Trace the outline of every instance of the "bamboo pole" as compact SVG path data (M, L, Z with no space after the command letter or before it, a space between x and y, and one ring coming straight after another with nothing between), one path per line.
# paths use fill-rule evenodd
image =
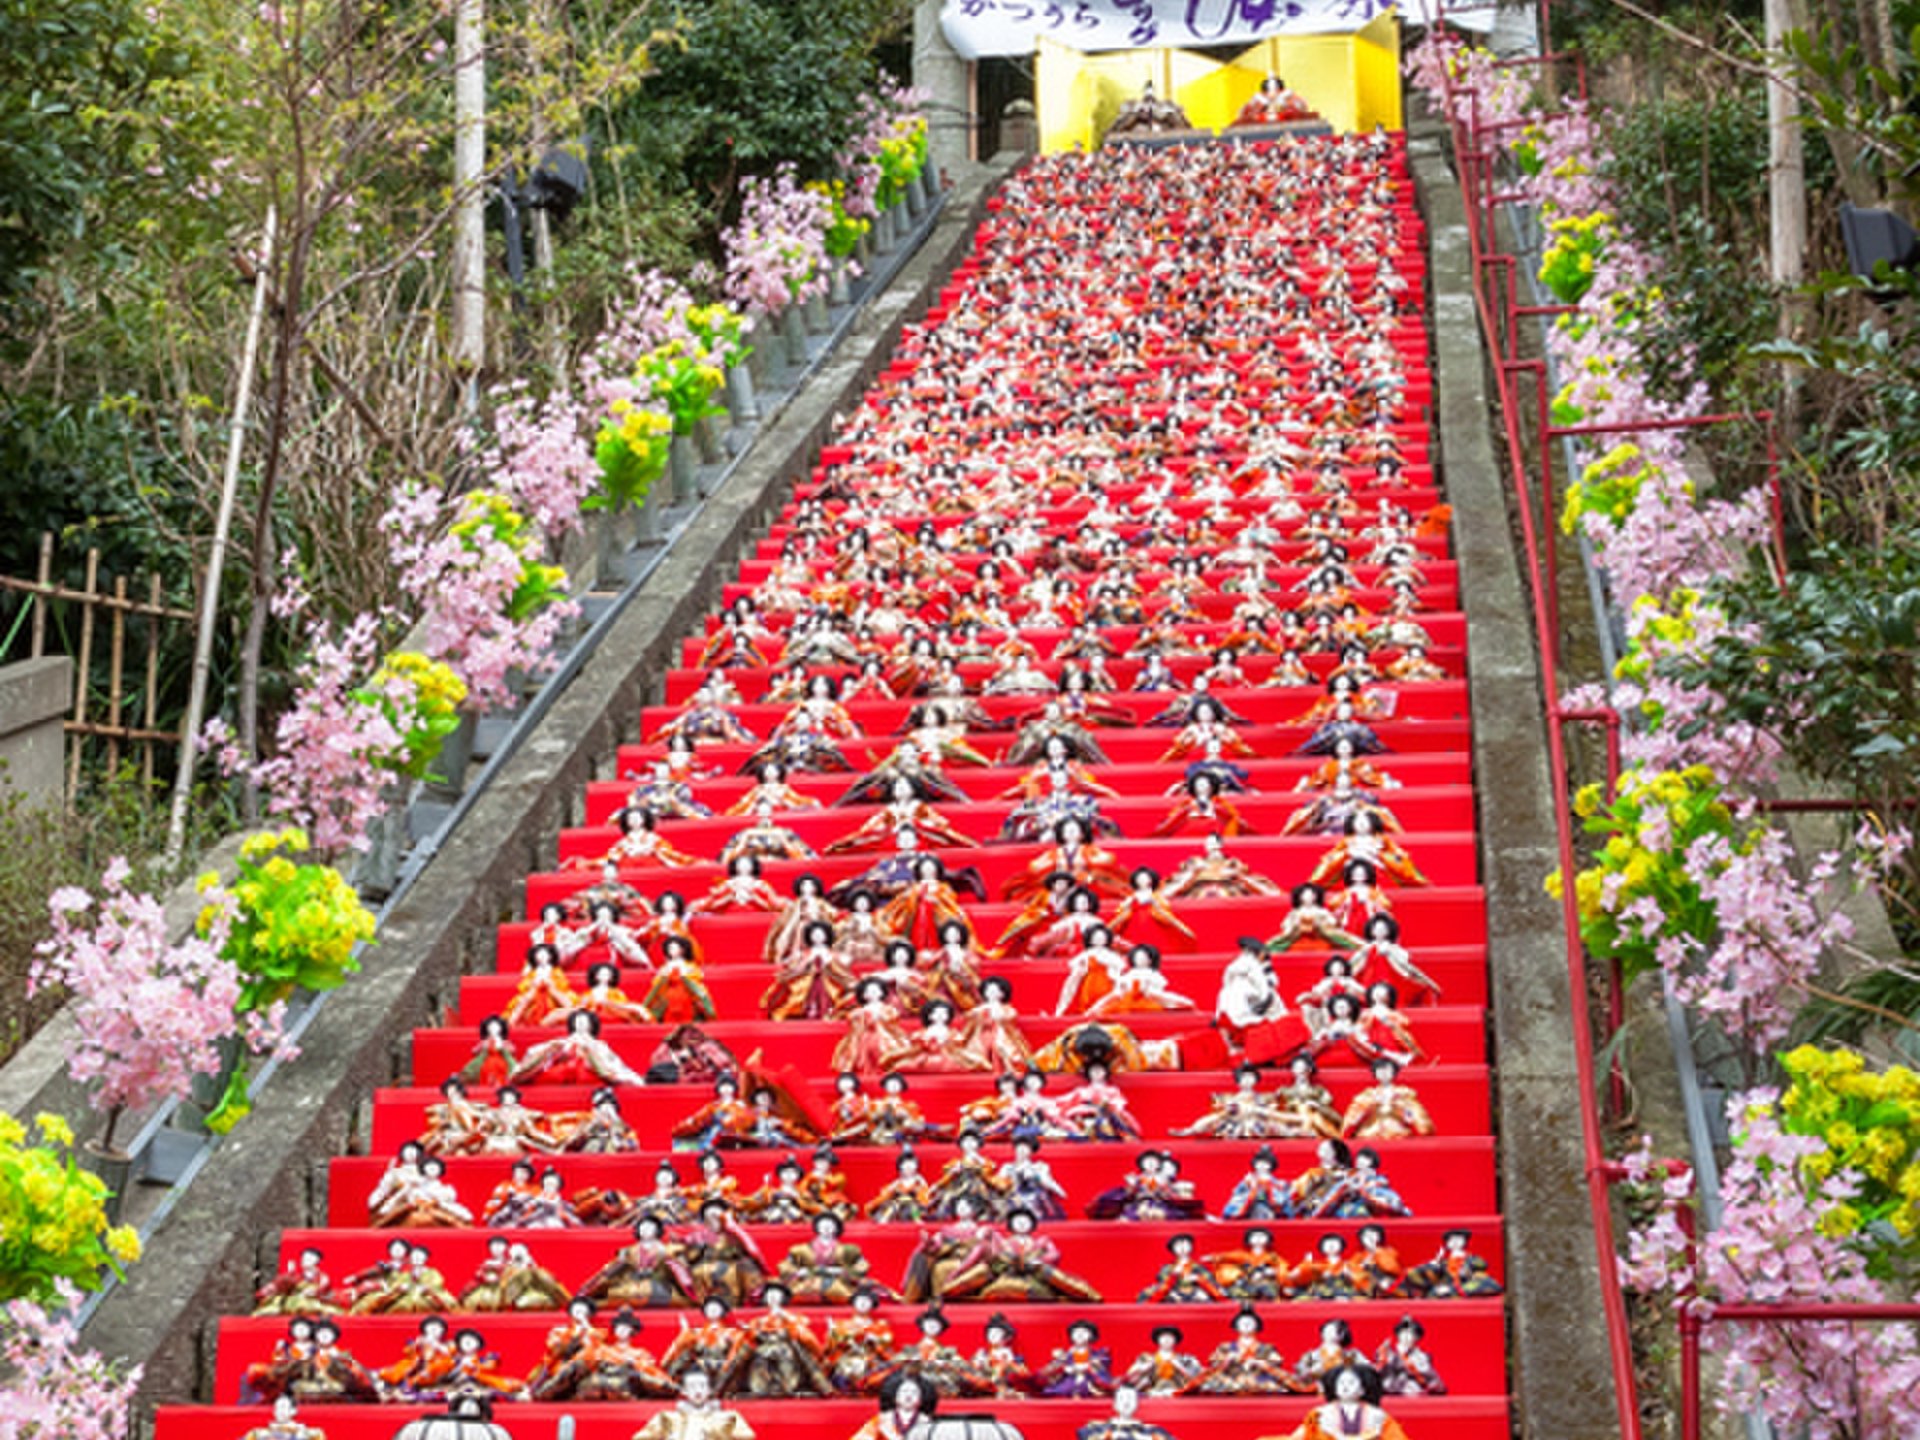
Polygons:
M73 805L79 789L82 754L85 745L90 671L92 656L95 611L90 599L81 606L81 634L76 678L72 741L69 756L67 799L69 807ZM89 597L96 593L100 553L97 549L88 549L84 594Z
M42 532L37 575L41 589L35 593L33 601L31 656L36 659L43 657L45 642L46 599L51 581L54 536L51 532Z
M201 604L187 711L183 721L165 854L169 867L178 861L185 837L186 810L195 771L196 746L203 719L214 631L217 623L220 582L230 532L243 453L247 415L250 407L277 231L277 211L269 207L264 228L262 261L257 271L249 324L244 344L214 537L201 587Z
M153 573L149 578L148 603L150 612L147 621L147 649L145 675L145 697L142 716L144 729L151 732L156 728L159 645L161 623L157 613L161 607L162 588L159 575ZM154 781L155 763L154 741L146 739L141 742L143 794L151 790Z
M118 771L122 743L117 732L121 726L124 695L125 628L126 614L125 608L116 608L111 619L109 700L109 724L113 733L109 734L107 772L110 777ZM115 577L114 598L124 606L127 599L127 583L125 575Z

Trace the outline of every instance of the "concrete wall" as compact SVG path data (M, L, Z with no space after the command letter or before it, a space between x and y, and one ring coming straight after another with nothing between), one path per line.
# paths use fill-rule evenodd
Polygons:
M943 0L915 0L911 83L928 94L929 159L934 168L956 176L972 157L973 79L971 66L952 49L938 24Z
M65 738L63 723L72 708L73 663L67 656L51 656L0 666L0 781L25 794L34 804L59 805L64 799Z

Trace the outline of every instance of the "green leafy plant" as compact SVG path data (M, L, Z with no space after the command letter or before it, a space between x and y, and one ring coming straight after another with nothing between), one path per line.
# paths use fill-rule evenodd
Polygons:
M104 1270L123 1275L122 1265L140 1258L140 1242L131 1227L110 1225L105 1212L106 1184L97 1176L81 1168L72 1155L73 1133L60 1117L42 1114L34 1122L43 1143L30 1144L25 1127L11 1115L0 1114L0 1299L27 1298L43 1304L57 1299L57 1282L64 1281L85 1290L99 1289Z
M582 502L583 510L616 510L643 503L653 484L665 472L674 423L667 415L623 400L614 402L613 413L603 423L596 438L595 455L602 477L601 488Z

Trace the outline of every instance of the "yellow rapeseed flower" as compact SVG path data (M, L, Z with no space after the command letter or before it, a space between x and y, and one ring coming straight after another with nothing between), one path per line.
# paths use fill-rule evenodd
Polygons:
M73 1145L75 1137L70 1125L63 1117L49 1112L41 1112L36 1117L35 1123L43 1138L51 1142L67 1146Z

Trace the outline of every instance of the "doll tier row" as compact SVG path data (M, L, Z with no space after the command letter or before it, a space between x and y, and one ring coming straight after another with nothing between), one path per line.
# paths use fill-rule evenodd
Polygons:
M1434 1004L1484 1007L1488 1000L1485 951L1478 946L1420 946L1410 960L1437 989L1437 994L1393 967L1391 956L1370 946L1353 956L1353 979L1363 988L1382 980L1395 985L1399 1003L1419 1035L1422 1018ZM688 928L704 960L703 980L718 1015L740 1019L765 1012L774 966L759 950L746 955L710 943L710 922L697 914ZM1024 1012L1086 1016L1086 1007L1073 1005L1069 989L1082 979L1065 955L974 958L979 976L1007 980ZM504 977L465 977L454 1015L460 1018L501 1014L518 985L518 972L543 928L526 921L499 926L495 960ZM1158 968L1171 992L1193 1002L1200 1017L1213 1015L1223 974L1237 952L1219 951L1185 954L1166 950ZM624 940L618 952L602 939L563 955L563 971L576 994L588 988L587 972L602 961L615 964L632 999L651 983ZM1297 998L1325 979L1328 951L1293 950L1268 962L1281 1001L1297 1008ZM653 939L643 936L638 943L652 961ZM1120 1001L1104 1007L1125 1021ZM516 1036L533 1033L524 1020L516 1026ZM1124 952L1128 944L1123 936L1115 947Z
M1250 747L1294 750L1311 737L1322 719L1324 692L1297 686L1277 688L1224 684L1205 692ZM1105 750L1105 739L1140 738L1127 732L1146 730L1163 757L1201 700L1194 695L1120 690L1086 697L1095 710L1081 721ZM1363 704L1390 711L1367 722L1386 744L1400 727L1464 721L1469 712L1467 683L1463 680L1383 682L1362 686ZM828 712L835 724L843 717L860 733L847 739L879 740L907 735L929 702L917 699L855 698ZM995 736L1014 736L1025 722L1043 714L1057 693L980 694L971 698L998 729L969 727L968 741L984 751ZM743 702L726 705L727 713L753 736L764 739L789 720L800 702ZM641 731L648 738L663 733L686 711L685 703L643 707ZM1029 668L1053 687L1058 685L1057 661L1027 661ZM980 680L995 672L992 663L968 663L961 671L975 670ZM1271 748L1259 745L1260 738L1280 742Z
M1465 643L1465 622L1460 611L1418 610L1410 617L1398 618L1367 610L1358 619L1330 614L1329 634L1319 637L1316 624L1304 624L1298 649L1301 659L1358 643L1380 667L1406 652L1408 639L1435 655L1459 656ZM1109 668L1123 661L1145 664L1145 649L1154 649L1167 661L1201 656L1210 661L1220 648L1248 648L1244 639L1232 643L1248 629L1230 617L1232 606L1223 606L1227 614L1205 623L1183 621L1168 625L1132 623L1094 627L1113 654ZM1045 670L1065 643L1076 638L1073 625L1055 616L1030 622L1016 617L1014 634L1039 657L1029 662L1057 680L1059 674ZM705 654L725 621L715 616L702 632L684 639L677 669L711 668ZM1240 662L1263 680L1269 678L1276 657L1249 648ZM962 679L983 689L994 671L990 661L963 661ZM1283 628L1269 624L1267 633L1275 642L1287 643ZM1375 644L1367 636L1382 625L1391 627ZM998 646L1007 632L995 629L986 643ZM1156 600L1143 608L1152 613L1165 607ZM769 652L765 663L778 663L779 655ZM1130 669L1128 685L1138 678L1138 669ZM780 642L760 642L772 652ZM1419 636L1405 627L1417 624Z
M1470 794L1470 758L1463 752L1425 752L1378 757L1368 762L1392 783L1369 782L1365 773L1355 778L1356 787L1368 791L1410 829L1471 829L1471 823L1459 823L1458 797ZM1333 778L1332 769L1319 755L1234 760L1242 787L1232 798L1238 807L1290 805L1296 810L1312 805ZM1117 795L1102 805L1167 803L1185 787L1185 768L1156 762L1100 765L1094 778ZM588 782L584 823L605 825L630 798L636 781L651 778L659 747L634 744L621 746L615 760L621 779ZM696 800L718 814L738 806L742 817L752 809L758 776L697 759L691 772L673 777L686 783ZM783 783L816 806L844 809L886 803L866 777L801 769L788 772ZM941 773L968 804L1011 803L1032 772L1032 765L953 767ZM745 672L748 683L771 672ZM675 672L702 681L705 672Z
M1461 752L1471 745L1467 720L1412 720L1388 718L1364 722L1371 733L1371 744L1356 741L1356 749L1390 772L1402 755ZM1084 739L1077 746L1094 764L1162 765L1168 785L1180 777L1180 766L1205 757L1197 747L1191 756L1168 756L1179 732L1140 728L1128 730L1089 732L1100 753L1089 757ZM1225 760L1297 757L1324 759L1332 755L1338 740L1353 738L1350 729L1332 733L1313 725L1260 724L1234 728L1250 755L1225 754ZM970 731L965 742L986 762L981 768L1028 766L1042 758L1042 747L1036 739L1005 731ZM835 769L842 760L853 779L879 767L899 749L900 737L883 735L834 741L840 761L821 760L811 765L789 765L790 769ZM698 743L702 765L742 773L770 758L764 741L728 740ZM623 746L618 760L623 772L665 756L667 744L653 740L631 752ZM1301 706L1300 692L1283 695L1288 708Z
M1234 952L1243 936L1264 940L1281 933L1293 909L1286 894L1179 901L1177 917L1192 933L1191 940L1163 931L1158 944L1169 954ZM1478 885L1429 886L1394 891L1391 908L1401 930L1401 943L1418 950L1430 944L1485 946L1487 937L1484 892ZM765 953L767 934L776 918L767 912L733 911L696 917L698 939L710 954L742 960ZM532 873L526 881L528 919L537 921L548 904L583 905L610 893L598 872L583 870ZM621 865L617 883L652 904L669 892L691 901L720 873L715 867L699 871ZM982 944L992 945L1025 910L1021 904L1002 901L979 902L962 896L963 910ZM776 891L790 894L795 881L810 870L826 879L825 861L768 863L763 876ZM1113 914L1112 901L1103 898L1097 910L1103 917ZM1314 948L1310 940L1297 948L1304 953ZM1174 867L1185 856L1174 854Z
M1245 638L1249 628L1235 616L1249 596L1232 591L1209 590L1195 595L1176 610L1169 599L1152 593L1128 600L1126 612L1089 620L1116 659L1150 640L1159 652L1184 648L1190 653L1208 653L1225 646L1257 654ZM1327 599L1269 579L1259 598L1262 604L1301 622L1294 648L1305 651L1313 647L1312 619L1322 611L1338 619ZM1460 613L1457 591L1449 580L1427 574L1423 572L1412 593L1418 607L1410 619L1430 634ZM893 597L887 589L865 581L841 584L828 578L834 567L826 563L814 566L816 584L801 592L810 602L843 610L851 600L883 605ZM1044 633L1061 625L1061 602L1044 611L1037 602L1011 593L999 597L1014 625ZM1383 617L1396 593L1372 577L1359 577L1359 585L1338 597L1339 605L1355 604L1362 621ZM941 623L962 611L963 600L929 595L915 603L914 616L921 623ZM754 597L762 620L794 613L793 599L783 609L742 584L726 587L727 602ZM1066 577L1075 605L1093 591L1083 578ZM1265 634L1284 644L1289 638L1279 623L1269 623ZM709 635L724 622L709 622ZM956 593L968 588L962 575ZM839 586L839 595L830 595L829 586ZM1155 628L1143 634L1143 623Z
M1486 1066L1477 1063L1416 1065L1403 1072L1398 1083L1412 1091L1440 1136L1471 1136L1491 1133ZM1144 1136L1168 1136L1197 1123L1207 1112L1213 1094L1231 1091L1235 1083L1225 1075L1203 1078L1180 1072L1129 1072L1115 1080ZM672 1146L674 1128L714 1098L711 1083L651 1082L643 1087L616 1086L619 1113L642 1146L659 1152ZM977 1122L980 1100L995 1088L979 1075L921 1075L909 1077L906 1095L928 1123L949 1138L971 1118ZM443 1100L438 1086L387 1087L376 1092L370 1146L374 1156L391 1156L405 1141L421 1139L431 1128L430 1110ZM520 1088L523 1105L562 1130L590 1109L599 1086L544 1084ZM1333 1110L1343 1116L1375 1082L1371 1074L1349 1067L1327 1066L1317 1075ZM891 1178L892 1145L861 1136L834 1142L848 1153L878 1145L889 1158L877 1172ZM1071 1076L1053 1076L1040 1093L1057 1102L1070 1096L1077 1082ZM478 1104L494 1104L498 1087L477 1080L465 1084L469 1099ZM1058 1137L1042 1141L1049 1159L1064 1157L1086 1143ZM732 1163L751 1176L776 1162L748 1152ZM938 1144L923 1144L929 1160L947 1152ZM812 1082L826 1104L831 1086L820 1080ZM1280 1080L1262 1078L1261 1093L1270 1094ZM867 1082L861 1094L878 1095L879 1086ZM1226 1145L1235 1141L1206 1139L1206 1143ZM702 1029L712 1039L713 1026Z
M1169 1429L1178 1440L1256 1440L1269 1434L1280 1440L1307 1415L1314 1402L1308 1398L1267 1400L1255 1408L1247 1400L1180 1397L1142 1400L1137 1418ZM788 1399L725 1402L747 1427L731 1429L732 1440L847 1440L875 1415L873 1400L836 1399L799 1403ZM546 1436L555 1433L563 1416L574 1419L576 1440L632 1440L654 1415L672 1407L659 1404L512 1404L495 1412L517 1435ZM1420 1440L1509 1440L1511 1422L1507 1402L1491 1396L1397 1400L1392 1413ZM951 1414L1016 1414L1024 1440L1076 1440L1086 1422L1105 1412L1105 1407L1085 1401L1024 1399L956 1402L946 1408ZM302 1421L322 1428L326 1440L389 1440L410 1420L445 1414L445 1406L408 1405L333 1405L303 1409ZM154 1440L239 1440L266 1420L263 1407L160 1407L155 1416Z
M1411 1314L1426 1331L1421 1341L1454 1402L1498 1398L1504 1385L1504 1323L1498 1301L1456 1299L1373 1306L1350 1302L1278 1302L1256 1308L1263 1325L1257 1335L1278 1369L1292 1374L1319 1344L1328 1321L1345 1320L1351 1348L1371 1357L1389 1340L1397 1320ZM1069 1325L1093 1323L1097 1372L1118 1379L1140 1355L1155 1351L1154 1328L1172 1325L1182 1334L1177 1352L1206 1364L1214 1351L1230 1342L1236 1306L1051 1305L1009 1302L997 1306L944 1308L948 1327L937 1338L963 1363L982 1346L986 1320L995 1316L1012 1326L1014 1347L1032 1372L1041 1372L1053 1351L1070 1347ZM222 1319L214 1384L216 1403L239 1404L248 1396L249 1370L257 1378L289 1334L288 1318L267 1316ZM521 1383L541 1365L558 1317L551 1313L462 1315L457 1326L478 1331L496 1362L493 1373L504 1383ZM423 1315L331 1316L340 1348L370 1372L394 1366L421 1332ZM1243 1427L1250 1408L1283 1404L1295 1398L1277 1387L1225 1396L1178 1394L1152 1398L1184 1437L1188 1412L1215 1402L1239 1405ZM658 1359L695 1317L669 1312L637 1311L637 1343ZM890 1333L899 1359L917 1342L919 1306L886 1305L873 1312ZM794 1310L785 1313L801 1323L821 1351L832 1312ZM1018 1403L1021 1429L1047 1399L1015 1392L1001 1403ZM818 1393L787 1397L791 1409L827 1407L835 1397ZM726 1324L745 1330L761 1312L745 1307L727 1314ZM327 1424L342 1410L327 1402L309 1413ZM980 1402L960 1396L945 1407L962 1413ZM844 1440L859 1423L857 1418L836 1439ZM595 1321L604 1327L611 1316L596 1312ZM527 1411L515 1404L512 1424ZM618 1402L592 1402L587 1411Z
M707 772L695 760L693 773L673 775L697 804L713 812L713 817L660 815L660 824L676 824L685 819L730 818L746 823L753 810L768 802L787 824L810 818L852 827L893 798L887 787L841 773L800 770L785 774L786 794L760 789L760 776ZM1407 836L1474 829L1473 797L1465 776L1467 757L1438 757L1371 762L1397 783L1390 788L1368 784L1364 772L1352 783ZM1246 834L1326 833L1317 821L1329 802L1313 775L1322 763L1311 756L1278 761L1237 760L1239 788L1228 796ZM1010 815L1034 792L1045 793L1044 776L1030 768L952 766L940 772L955 795L934 801L943 818L984 845L998 844ZM1103 766L1091 776L1107 794L1097 794L1099 814L1125 835L1146 839L1167 818L1170 805L1187 794L1185 768L1157 765ZM635 800L635 785L625 780L588 782L583 820L588 828L614 825L618 811ZM651 781L650 766L641 763L634 778Z
M1158 1319L1207 1331L1245 1300L1273 1317L1334 1299L1354 1322L1377 1323L1381 1309L1435 1301L1456 1305L1497 1294L1505 1276L1503 1232L1493 1217L1455 1217L1447 1221L1130 1222L1125 1244L1116 1245L1111 1222L1068 1221L1046 1224L1041 1233L1058 1247L1061 1267L1099 1292L1103 1306L1158 1306ZM393 1230L336 1228L282 1231L276 1280L262 1290L258 1319L318 1309L355 1315L553 1313L582 1295L604 1309L686 1310L718 1291L691 1268L699 1247L677 1239L687 1227L667 1226L630 1252L635 1236L626 1228ZM788 1288L787 1303L817 1316L843 1313L854 1290L869 1286L883 1303L905 1303L916 1254L937 1228L854 1222L828 1240L806 1225L747 1223L740 1227L758 1250L757 1273ZM941 1301L956 1323L1009 1300L947 1297ZM499 1285L502 1261L521 1252L509 1288ZM1320 1285L1328 1276L1344 1279L1352 1292L1331 1296ZM1381 1235L1361 1234L1376 1223Z
M1257 1142L1179 1139L1113 1144L1049 1143L1041 1152L1069 1198L1069 1219L1081 1219L1098 1196L1124 1190L1141 1155L1149 1151L1177 1162L1177 1178L1191 1185L1194 1202L1210 1215L1221 1214L1264 1145L1273 1158L1276 1177L1287 1182L1321 1169L1318 1143L1310 1140ZM1357 1179L1355 1209L1377 1202L1383 1222L1495 1214L1497 1205L1493 1140L1487 1136L1437 1136L1382 1141L1350 1151L1369 1166ZM555 1172L560 1195L585 1202L610 1189L639 1198L655 1188L662 1160L689 1179L700 1169L693 1153L654 1149L621 1154L535 1157L536 1173ZM329 1162L328 1225L362 1227L369 1225L372 1200L394 1163L390 1158L348 1155ZM442 1181L464 1209L479 1218L499 1187L514 1180L514 1157L475 1155L447 1157ZM848 1146L836 1153L852 1199L864 1206L900 1175L898 1150ZM727 1174L752 1189L795 1147L721 1153ZM922 1173L931 1183L960 1152L952 1144L936 1143L914 1147ZM992 1159L1012 1158L1012 1145L992 1141L981 1149ZM455 1229L471 1222L457 1221L427 1229ZM1403 1213L1389 1214L1397 1197Z
M635 853L624 847L629 837L616 825L564 829L559 836L558 856L562 869L586 869L597 874L603 863L654 865L678 874L681 893L689 898L706 889L727 864L727 847L754 822L741 817L655 821L655 842L679 857L663 863L661 851ZM810 869L829 889L854 881L899 847L890 813L879 809L865 816L799 811L784 816L780 828L816 853L764 862L764 877L779 891L779 879ZM919 852L941 856L949 871L964 866L976 871L986 896L1022 900L1043 887L1053 863L1032 844L991 844L992 832L943 834L931 828L937 819L956 831L961 822L935 805L913 825ZM1309 881L1333 889L1341 884L1345 861L1367 857L1354 843L1365 836L1250 834L1223 841L1226 853L1283 890ZM1203 848L1202 833L1160 837L1095 837L1106 873L1093 883L1099 892L1123 898L1133 871L1150 867L1165 882ZM1403 850L1426 883L1436 887L1469 887L1479 878L1474 836L1470 831L1438 831L1394 837L1388 854ZM1398 867L1409 860L1376 862L1379 882L1391 885L1401 879ZM857 853L817 853L857 836L861 843ZM890 889L890 882L874 877L876 890Z
M1374 468L1371 457L1348 465L1343 458L1350 449L1358 456L1390 452L1406 467L1427 467L1430 477L1416 487L1431 499L1430 428L1424 421L1303 421L1221 436L1217 449L1205 456L1159 455L1114 457L1124 473L1100 487L1112 505L1131 505L1147 487L1172 486L1166 503L1185 518L1195 516L1210 505L1191 494L1203 477L1227 475L1249 466L1284 470L1303 457L1311 466L1321 454L1342 460L1342 471L1363 479ZM933 448L923 437L911 434L898 438L873 436L830 443L821 449L811 473L815 481L840 477L844 466L863 470L893 464L900 443L916 455ZM911 402L911 393L899 388L872 393L859 413L869 418L893 404ZM1052 467L1036 467L1028 474L1014 473L1033 484L1035 497L1049 494L1048 485L1079 483L1070 475L1057 483ZM1087 385L1055 381L1064 398L1084 396ZM934 519L939 527L964 523L962 517L948 515ZM962 384L954 392L979 398L983 388ZM1036 393L1034 410L1046 410L1049 401ZM1036 380L1021 378L1013 383L1034 390ZM1067 468L1084 463L1083 457L1069 456ZM1265 513L1257 504L1249 513ZM925 378L939 384L937 374Z
M1020 398L1043 401L1074 384L1096 399L1131 398L1134 391L1146 391L1146 399L1174 384L1203 399L1260 392L1260 387L1294 386L1315 381L1318 361L1302 353L1300 337L1283 329L1246 335L1246 348L1221 353L1204 350L1173 351L1147 358L1143 368L1072 366L1038 376L1045 384L1028 387ZM1375 373L1382 370L1411 384L1431 382L1424 326L1416 317L1378 317L1359 330L1371 344L1366 360ZM937 370L930 373L919 346L906 359L897 361L881 375L880 386L902 388L915 399L935 402L958 393L960 387L948 388ZM984 338L989 347L1002 340L1017 350L1021 333L1016 330L999 337L990 331ZM1141 361L1130 357L1123 364L1139 367ZM1337 332L1341 340L1355 332ZM1379 353L1383 341L1388 353Z
M1140 481L1107 484L1070 473L1048 485L1048 477L1055 474L1052 448L1035 439L985 463L1017 479L1030 470L1034 478L1024 481L1019 514L968 507L964 490L953 497L955 509L890 510L875 516L873 503L890 483L887 462L871 461L852 474L851 462L798 485L783 515L749 553L747 564L775 559L796 533L795 516L802 505L821 504L830 519L849 524L883 523L912 534L929 524L937 532L956 529L969 536L975 523L985 520L1001 527L1031 526L1042 540L1056 536L1073 543L1083 539L1093 502L1092 485L1111 496L1126 488L1140 489ZM1255 523L1279 531L1279 539L1264 542L1272 566L1295 569L1307 563L1316 538L1344 538L1350 549L1385 510L1405 512L1414 526L1436 527L1442 500L1435 489L1403 483L1386 483L1373 475L1355 483L1361 494L1345 498L1349 514L1340 518L1338 497L1302 495L1291 507L1261 496L1214 503L1190 494L1197 477L1189 476L1189 489L1172 493L1164 504L1180 524L1197 525L1224 507L1234 519L1209 520L1228 541ZM1136 564L1148 570L1164 569L1175 559L1192 558L1216 568L1213 551L1232 547L1218 542L1197 555L1186 545L1151 537L1129 550ZM1428 534L1416 534L1411 541L1422 555L1438 556ZM1224 455L1215 461L1220 472L1230 474L1248 461ZM1111 522L1118 531L1145 527L1148 516ZM992 552L983 545L969 568L977 568ZM946 455L946 447L929 443L929 455ZM957 548L953 558L964 564L965 550ZM857 504L846 494L850 488L862 496ZM868 488L882 491L877 498L864 494Z
M1022 1015L995 1018L992 1040L974 1034L967 1015L952 1023L953 1045L883 1065L907 1074L977 1073L987 1088L1006 1054L1023 1049L1042 1072L1073 1068L1085 1028L1126 1031L1117 1049L1142 1051L1153 1068L1196 1074L1228 1068L1237 1057L1207 1010L1130 1013L1093 1021L1074 1016ZM516 1084L535 1086L548 1076L561 1083L578 1083L589 1072L616 1083L637 1083L681 1018L658 1023L598 1022L597 1035L579 1036L576 1022L516 1030ZM805 1076L824 1077L850 1069L877 1081L883 1064L869 1062L875 1047L920 1035L918 1027L901 1023L899 1036L883 1037L843 1020L769 1020L752 1013L701 1023L706 1035L741 1055L760 1050L767 1064L792 1067ZM418 1030L414 1042L414 1079L436 1086L476 1057L477 1026L489 1016L503 1014L512 986L474 995L475 1015L463 1010L458 1027ZM1428 1063L1469 1064L1485 1053L1485 1012L1480 1007L1443 1005L1411 1011L1413 1036ZM1374 1058L1342 1043L1322 1049L1317 1058L1326 1077L1369 1069ZM1418 1087L1422 1070L1416 1064L1402 1078ZM1278 1045L1289 1038L1277 1032L1270 1040ZM1272 1058L1290 1059L1292 1050Z

